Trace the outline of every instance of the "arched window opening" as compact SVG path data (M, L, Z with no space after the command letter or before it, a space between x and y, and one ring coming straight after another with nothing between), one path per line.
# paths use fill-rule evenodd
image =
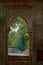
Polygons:
M27 28L28 28L28 24L26 22L21 16L17 16L16 18L11 21L10 26L10 30L8 34L8 55L21 56L29 56L29 51L30 43L30 39Z

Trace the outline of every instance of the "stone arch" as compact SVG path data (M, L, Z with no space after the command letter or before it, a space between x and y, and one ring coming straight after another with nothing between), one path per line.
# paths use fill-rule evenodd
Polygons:
M25 23L28 24L27 20L25 20L25 18L19 15L17 16L15 17L14 19L14 17L12 18L10 24L12 21L13 20L17 18L16 17L20 16L18 17L20 17L25 21L23 22L27 22ZM28 28L28 27L27 26L27 28ZM27 31L27 33L28 33L28 32ZM30 43L29 44L30 46Z
M28 32L30 34L31 31L30 30L32 28L32 24L31 24L30 20L27 15L27 17L24 14L20 14L20 13L17 14L16 15L13 14L12 16L10 16L8 22L7 22L7 28L9 28L10 25L10 23L12 20L19 16L24 19L28 26ZM8 30L9 30L9 29Z
M14 15L10 17L9 22L9 23L14 19L19 16L25 20L27 24L28 22L29 24L29 21L27 17L23 15L19 14L20 15L16 14L18 15Z

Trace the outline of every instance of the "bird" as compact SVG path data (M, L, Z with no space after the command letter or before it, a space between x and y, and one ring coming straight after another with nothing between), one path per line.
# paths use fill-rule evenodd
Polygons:
M18 47L20 51L23 52L24 48L25 48L24 43L24 39L23 35L21 35L17 43L17 49Z

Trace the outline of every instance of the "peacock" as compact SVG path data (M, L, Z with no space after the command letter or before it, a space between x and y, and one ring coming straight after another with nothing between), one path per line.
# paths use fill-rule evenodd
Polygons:
M17 43L17 48L21 51L23 51L25 46L24 45L24 37L25 36L21 35Z

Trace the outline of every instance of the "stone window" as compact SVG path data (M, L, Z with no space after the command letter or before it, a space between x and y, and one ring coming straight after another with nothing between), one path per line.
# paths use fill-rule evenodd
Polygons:
M10 24L10 29L8 35L8 55L15 56L29 56L29 52L30 44L30 37L28 33L28 25L26 21L23 17L19 16L18 16L12 20Z

